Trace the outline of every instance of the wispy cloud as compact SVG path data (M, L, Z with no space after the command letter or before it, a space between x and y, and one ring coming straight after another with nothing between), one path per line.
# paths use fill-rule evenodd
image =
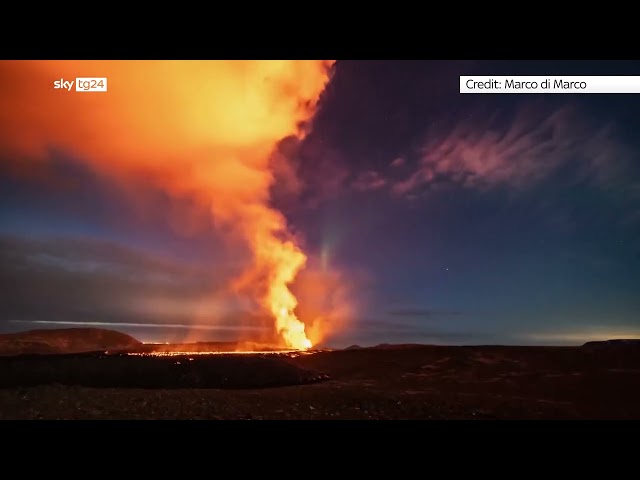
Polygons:
M90 239L48 238L35 239L11 236L0 237L0 323L9 319L48 322L90 322L145 324L157 324L207 323L218 326L241 309L232 297L225 295L224 284L230 272L181 263L177 261L109 242Z
M498 186L505 186L516 189L530 186L549 176L564 166L574 164L578 178L587 180L606 188L620 180L620 174L633 158L632 151L616 138L614 128L603 122L595 124L580 116L577 111L567 108L559 109L550 113L523 108L509 121L496 115L480 119L467 119L446 130L429 136L422 150L422 154L416 169L408 176L395 182L391 188L394 193L401 196L409 196L437 182L451 182L478 189L486 189Z
M353 183L353 187L357 190L364 191L377 190L386 186L387 184L387 180L381 176L378 172L370 170L357 176L357 177Z
M405 158L401 157L398 157L394 159L390 164L391 167L400 167L404 165L405 165L406 161Z
M217 325L195 324L148 323L122 322L79 321L57 321L35 320L9 320L10 323L28 324L37 325L63 325L77 327L103 327L114 328L127 327L159 329L171 329L198 330L227 331L263 331L267 330L267 326L253 325Z

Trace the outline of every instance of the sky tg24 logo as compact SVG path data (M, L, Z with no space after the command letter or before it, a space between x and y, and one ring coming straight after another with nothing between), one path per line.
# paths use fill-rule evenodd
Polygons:
M107 92L107 77L78 77L74 80L66 80L62 79L54 81L54 89L64 89L70 92L75 84L75 92Z

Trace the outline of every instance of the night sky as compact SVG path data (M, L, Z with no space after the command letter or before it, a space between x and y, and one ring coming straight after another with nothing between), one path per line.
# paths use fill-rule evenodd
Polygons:
M388 343L486 344L579 344L596 339L640 337L640 95L546 94L459 95L459 75L640 75L640 62L494 61L337 61L303 140L283 138L269 162L275 178L270 203L284 213L310 260L300 279L324 275L327 290L301 289L300 299L319 302L345 317L324 341L334 347ZM175 341L196 330L199 339L228 340L263 328L262 315L241 296L229 296L224 287L239 269L237 258L245 254L229 243L214 220L189 198L177 200L142 177L123 183L93 167L73 153L52 145L46 163L25 172L9 152L0 150L0 333L31 329L79 326L110 326L145 341ZM301 301L299 315L304 320L305 305Z

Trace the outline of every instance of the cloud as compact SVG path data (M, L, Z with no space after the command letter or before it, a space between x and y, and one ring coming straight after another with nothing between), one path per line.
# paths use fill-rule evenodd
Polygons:
M338 198L344 193L348 191L350 177L352 173L343 154L336 148L316 137L313 131L302 140L296 137L289 137L282 140L270 160L274 174L274 181L271 187L272 198L274 205L288 213L297 211L314 209L327 200Z
M478 191L485 191L496 188L506 188L513 192L521 192L558 175L568 184L582 183L614 194L622 199L640 199L638 182L633 182L634 152L622 139L617 128L608 122L589 116L587 111L567 106L551 109L528 104L522 104L514 110L495 110L483 115L478 111L469 116L445 118L424 126L426 134L416 154L398 156L384 166L374 168L356 168L357 158L347 158L345 152L325 141L314 132L299 144L298 150L288 157L303 187L298 199L301 205L315 207L321 202L338 197L349 191L364 192L390 192L396 196L410 201L419 199L425 191L447 184L457 185ZM409 160L417 156L417 161Z
M339 150L314 137L311 137L307 140L302 142L296 160L298 167L298 172L305 185L305 190L301 198L305 205L313 208L325 200L337 197L345 191L350 172L346 159Z
M370 170L360 174L353 183L353 186L356 190L363 191L377 190L386 186L387 184L387 180L381 176L378 172Z
M265 330L264 326L241 326L235 325L181 324L159 323L141 323L119 322L81 321L57 321L35 320L9 320L10 323L36 325L70 326L73 327L98 327L119 328L123 327L128 328L149 328L197 330L204 330L223 331L230 330L235 332L245 330Z
M403 157L398 157L394 159L390 164L391 167L400 167L404 165L405 165L406 161Z
M448 129L429 136L422 150L417 167L411 175L395 182L391 189L396 195L409 196L439 182L450 182L481 190L502 186L514 189L526 188L548 177L564 166L574 165L579 179L585 179L601 187L609 188L620 180L620 174L629 164L632 157L632 152L616 139L615 132L610 125L590 122L577 111L569 108L556 109L550 113L528 108L521 108L511 120L498 115L489 116L478 121L476 116L459 123Z
M289 136L280 141L271 156L270 160L270 164L274 177L274 181L271 188L273 197L286 199L296 198L300 195L305 186L297 171L297 167L295 159L300 147L300 140L294 136Z
M241 308L224 290L226 279L232 272L185 264L113 243L88 239L55 238L35 239L3 235L0 239L0 329L7 320L59 322L149 323L166 324L207 322L212 325L228 324L232 315Z

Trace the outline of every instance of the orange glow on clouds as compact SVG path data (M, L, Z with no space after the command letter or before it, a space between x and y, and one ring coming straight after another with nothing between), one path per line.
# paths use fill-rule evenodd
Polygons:
M209 210L215 223L249 246L255 258L252 267L234 286L249 292L272 314L277 330L288 348L309 348L311 344L305 335L305 326L293 312L298 303L288 287L306 263L306 256L288 230L284 216L269 205L269 190L274 178L269 166L269 157L277 141L289 135L304 136L303 124L313 115L318 98L328 80L329 61L0 61L0 153L3 160L28 170L37 161L45 160L53 149L64 151L85 162L101 173L125 181L129 178L142 178L178 197L191 197ZM73 80L77 77L108 77L108 91L104 93L83 93L52 88L55 80Z

